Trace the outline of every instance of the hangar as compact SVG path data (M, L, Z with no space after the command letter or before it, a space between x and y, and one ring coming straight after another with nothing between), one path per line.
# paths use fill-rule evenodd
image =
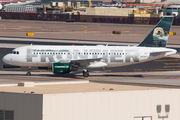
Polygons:
M8 84L1 84L0 91L0 120L164 120L176 120L180 119L180 114L178 114L180 110L180 90L178 89L167 88L150 86L137 86L116 84L102 83L92 82L87 80L79 81L71 81L52 82L32 83Z

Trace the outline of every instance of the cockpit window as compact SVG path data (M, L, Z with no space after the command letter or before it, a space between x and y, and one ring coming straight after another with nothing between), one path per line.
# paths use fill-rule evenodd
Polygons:
M11 51L10 54L19 54L19 51Z

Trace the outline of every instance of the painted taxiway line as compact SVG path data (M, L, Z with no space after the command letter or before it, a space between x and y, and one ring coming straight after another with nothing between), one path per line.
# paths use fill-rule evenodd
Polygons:
M123 43L119 42L112 42L108 41L104 42L100 41L96 40L98 41L80 40L60 40L56 39L58 40L48 39L44 39L28 38L14 38L0 37L0 40L19 41L28 41L33 43L34 42L46 42L53 43L51 42L58 43L64 43L79 44L83 44L81 43L88 44L95 44L99 45L97 44L108 45L106 44L110 45L114 45L129 46L129 45L134 46L139 44L137 43L131 43L121 42ZM30 44L15 44L9 43L11 44L5 43L0 43L0 47L7 48L14 48L22 46L28 45ZM172 48L180 48L180 45L167 45L167 47Z
M176 80L177 84L175 83L163 83L163 78L162 80L160 79L155 79L160 82L151 81L151 79L148 80L151 82L147 82L146 80L137 81L139 80L133 80L133 79L128 81L124 80L118 80L114 81L104 80L106 81L98 80L89 80L89 82L101 83L108 84L106 83L117 84L131 85L144 86L150 86L157 87L155 86L160 87L165 87L176 88L180 88L180 85Z
M68 81L51 81L47 82L49 81L43 82L30 82L34 85L50 85L65 84L76 84L85 83L89 83L89 80L70 80L72 81L66 80ZM18 84L19 82L15 83L0 83L0 87L7 86L18 86ZM23 83L27 83L29 82L25 82Z
M27 46L27 44L12 44L4 43L0 43L0 48L17 48L18 47Z
M46 39L36 39L26 38L28 39L24 38L12 38L0 37L0 40L5 40L9 41L7 40L13 41L11 40L16 41L29 41L33 43L34 42L48 42L53 43L51 42L60 43L66 43L77 44L78 43L83 44L81 43L88 44L100 44L107 45L105 44L114 45L127 45L127 43L112 42L108 42L94 41L86 41L82 40L84 41L80 40L76 41L78 40L60 40L56 39L58 40ZM132 43L131 45L137 45L133 43ZM131 44L129 43L128 43L129 45Z
M157 71L153 72L117 72L103 73L104 72L100 73L91 72L91 75L105 75L103 74L110 75L155 75L162 76L160 75L167 76L180 76L180 71L162 71L158 72L160 71ZM1 70L0 73L1 76L5 76L16 75L23 77L39 77L40 74L40 77L43 77L43 75L47 76L48 75L55 75L51 72L40 72L32 71L31 74L32 72L32 76L28 76L24 75L26 74L26 71L7 71ZM81 75L81 73L77 73L76 75ZM21 76L22 75L24 76ZM34 75L36 76L33 76ZM58 80L58 77L57 78Z

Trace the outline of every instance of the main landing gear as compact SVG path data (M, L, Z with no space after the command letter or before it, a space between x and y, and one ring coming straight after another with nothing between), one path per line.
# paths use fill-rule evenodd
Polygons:
M28 73L27 71L26 76L31 76L31 70L30 72L31 68L32 67L28 67Z
M89 75L89 71L87 69L83 69L83 75L84 77L88 77Z

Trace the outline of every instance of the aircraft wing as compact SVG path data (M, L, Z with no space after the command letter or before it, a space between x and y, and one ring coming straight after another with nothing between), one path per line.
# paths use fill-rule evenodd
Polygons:
M99 61L103 58L92 58L90 59L81 59L75 60L71 60L71 63L78 66L78 67L87 66L91 63L89 62Z

